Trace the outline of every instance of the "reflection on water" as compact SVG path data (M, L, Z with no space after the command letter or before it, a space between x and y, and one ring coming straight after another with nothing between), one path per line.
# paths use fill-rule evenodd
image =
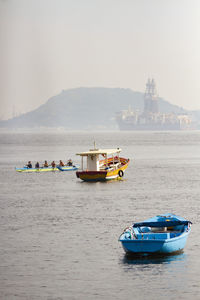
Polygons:
M161 254L144 256L140 255L135 255L125 254L124 257L121 262L124 264L133 265L140 265L159 264L170 263L176 261L185 261L187 257L186 254L181 251L181 252L174 254L169 255L165 255Z
M119 264L120 265L123 276L132 278L132 283L137 287L137 291L135 291L135 295L137 299L165 299L174 295L172 299L177 299L179 298L178 294L180 293L181 299L188 299L187 294L190 288L188 281L188 262L187 255L181 252L180 254L164 256L144 256L132 257L125 255L121 260ZM187 297L185 298L183 296L183 295Z
M81 183L87 185L87 184L89 185L94 184L92 185L106 184L113 183L122 182L126 182L127 180L127 178L123 177L124 178L120 177L118 177L110 180L94 181L84 181L79 178L78 177L79 183Z

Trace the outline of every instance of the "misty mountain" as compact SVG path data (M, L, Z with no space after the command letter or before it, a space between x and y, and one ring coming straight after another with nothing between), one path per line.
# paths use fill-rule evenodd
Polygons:
M135 110L143 111L144 94L139 92L135 92L130 89L114 88L77 88L64 91L57 95L51 98L44 104L32 111L6 121L0 121L0 127L13 128L29 128L52 127L62 127L73 130L88 129L117 129L117 125L115 118L116 113L122 110L126 110L130 107ZM180 107L171 104L163 99L159 98L159 111L165 113L187 113L187 111Z

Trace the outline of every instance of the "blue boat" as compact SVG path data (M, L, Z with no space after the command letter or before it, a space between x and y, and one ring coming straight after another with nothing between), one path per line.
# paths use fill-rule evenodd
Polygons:
M189 234L191 230L191 222L181 217L177 216L173 214L164 214L148 219L142 222L132 224L130 227L126 228L122 234L120 235L119 240L121 242L124 249L127 254L137 254L141 255L158 254L170 254L182 251L184 248Z

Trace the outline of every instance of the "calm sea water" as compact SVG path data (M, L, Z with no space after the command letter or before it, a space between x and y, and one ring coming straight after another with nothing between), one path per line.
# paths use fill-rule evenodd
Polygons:
M0 139L0 237L0 299L34 299L60 300L65 299L139 299L200 299L200 238L199 234L200 212L200 132L95 132L19 133L0 132ZM119 235L127 225L164 212L171 212L187 218L194 223L183 254L162 258L130 259L126 257L118 240ZM62 159L65 161L69 158L80 164L80 159L75 153L93 148L94 138L98 147L105 148L121 147L123 151L122 156L130 158L131 162L123 180L104 183L85 183L76 178L75 172L36 173L15 173L15 167L21 167L29 160L42 162Z

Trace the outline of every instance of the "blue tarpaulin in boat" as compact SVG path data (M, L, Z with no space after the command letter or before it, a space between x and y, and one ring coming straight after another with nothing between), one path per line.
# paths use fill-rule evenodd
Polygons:
M184 218L171 214L166 214L158 216L149 219L142 222L135 223L134 222L133 227L140 227L144 226L151 227L171 227L181 225L187 225L191 223L190 221L184 219Z

